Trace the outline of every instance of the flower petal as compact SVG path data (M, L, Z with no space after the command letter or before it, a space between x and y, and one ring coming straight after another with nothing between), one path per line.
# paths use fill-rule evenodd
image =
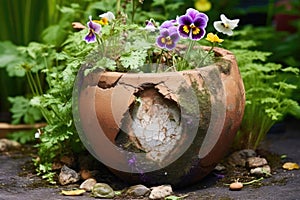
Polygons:
M144 29L150 32L154 32L156 29L156 28L153 23L149 20L147 22L146 20L146 25Z
M170 50L174 49L176 45L176 43L175 42L171 40L171 43L167 43L166 46L167 49Z
M195 9L191 8L189 8L188 10L187 8L186 15L187 15L193 19L195 19L200 12Z
M224 40L219 38L216 34L210 33L208 33L206 39L206 40L211 42L214 43L220 43L224 41Z
M179 17L178 21L179 25L189 25L193 23L193 20L190 16L184 15L180 17Z
M171 40L175 43L179 41L180 37L178 33L179 32L174 32L170 34L170 36Z
M168 28L172 26L173 26L173 22L170 20L163 22L160 27L161 28Z
M204 36L206 32L205 29L199 28L200 32L197 34L195 34L191 33L190 38L193 40L197 40L195 41L202 39Z
M207 22L206 18L201 17L197 17L194 21L194 25L199 28L203 28L203 29L207 26Z
M160 35L166 37L170 36L169 35L169 33L168 29L165 28L160 30Z
M84 39L87 43L91 43L96 42L96 35L94 33L90 31L84 38Z
M197 0L194 5L196 9L203 12L207 11L211 9L211 2L207 0Z
M164 36L160 36L158 37L157 38L156 43L159 47L164 48L165 48L166 44L166 38Z
M232 30L238 26L239 20L240 19L237 19L231 20L227 18L224 14L221 14L220 16L221 20L223 23L228 25L231 30Z
M178 33L181 37L186 38L190 37L189 36L189 33L191 32L186 32L186 29L187 25L180 25L178 28Z
M111 12L110 11L105 13L104 13L98 16L101 18L105 18L110 22L115 19L115 15Z
M222 21L215 21L213 25L216 30L221 33L226 34L230 36L233 35L233 31L229 28L226 28L223 23Z

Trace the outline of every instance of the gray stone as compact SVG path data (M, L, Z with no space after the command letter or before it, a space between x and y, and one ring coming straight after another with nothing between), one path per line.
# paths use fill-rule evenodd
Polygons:
M160 185L162 186L153 187L151 188L151 192L149 196L150 199L162 199L172 194L173 193L171 185Z
M257 157L250 157L252 158L248 158L247 161L247 167L252 168L263 166L268 164L267 160L265 158Z
M17 141L10 140L3 138L4 139L0 139L0 152L6 151L14 149L17 149L21 147L20 143L16 142Z
M59 175L59 182L61 185L65 185L79 181L80 177L78 173L72 169L71 169L65 165L61 168L61 171Z
M250 173L253 175L262 177L263 176L271 176L271 169L269 165L265 165L263 166L254 168L250 170Z
M246 163L247 159L251 157L255 157L256 156L256 152L254 150L250 149L242 149L244 150L237 151L231 154L228 159L229 164L233 166L240 166L245 167L246 165Z
M217 164L217 166L213 169L220 172L221 171L227 170L225 169L227 168L223 165L219 164Z
M80 189L83 189L87 191L92 191L92 189L97 182L94 178L90 178L86 179L80 186Z
M108 184L104 183L96 183L92 189L92 196L98 198L96 197L103 198L113 198L115 195L114 191Z
M135 197L139 197L148 195L150 191L150 189L143 185L139 184L140 185L135 185L128 188L126 192L126 196L127 195Z

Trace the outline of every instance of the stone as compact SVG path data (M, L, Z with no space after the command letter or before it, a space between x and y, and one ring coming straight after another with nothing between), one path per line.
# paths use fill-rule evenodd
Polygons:
M108 184L104 183L97 183L93 186L92 191L92 196L98 198L96 197L103 198L113 198L115 195L114 191Z
M271 169L269 165L265 165L263 166L254 168L250 170L250 174L261 177L266 176L270 176L271 174Z
M81 169L79 173L81 177L83 180L86 180L93 177L93 176L90 170L82 169L82 171Z
M265 158L257 157L250 157L252 158L248 158L247 161L247 167L251 168L260 167L268 164L267 160Z
M255 157L256 156L256 152L254 150L250 149L242 149L244 150L237 151L231 154L228 159L229 164L233 166L238 166L245 167L246 165L247 159L251 157Z
M232 190L237 191L242 189L243 188L243 184L241 182L235 181L237 182L234 182L229 185L229 189Z
M139 184L140 185L135 185L128 188L126 192L126 196L127 195L135 197L139 197L148 195L150 193L150 189L143 185Z
M226 167L224 165L218 164L217 165L214 169L214 170L219 172L222 171L226 170Z
M172 194L173 193L171 185L163 185L159 186L153 187L151 189L151 192L149 196L150 199L162 199Z
M0 152L9 151L7 150L17 149L21 147L21 144L15 141L11 140L10 140L3 138L4 139L0 139Z
M62 185L66 185L71 183L75 183L80 180L80 177L78 173L74 170L70 168L65 165L61 168L61 171L59 175L59 183Z
M92 191L92 190L94 186L97 182L94 178L89 178L87 179L81 184L79 188L89 192Z

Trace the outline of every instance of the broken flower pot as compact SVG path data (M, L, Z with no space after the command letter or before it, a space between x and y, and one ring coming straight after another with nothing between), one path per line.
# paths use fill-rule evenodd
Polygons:
M240 125L243 115L245 103L245 93L243 84L234 55L229 51L219 48L215 48L215 55L221 58L216 64L196 69L177 72L149 73L125 73L101 71L84 76L83 70L78 74L77 85L73 95L74 101L73 111L76 127L83 143L93 156L110 168L113 173L130 183L142 183L150 185L159 184L170 184L179 187L197 182L209 173L223 157L230 146Z

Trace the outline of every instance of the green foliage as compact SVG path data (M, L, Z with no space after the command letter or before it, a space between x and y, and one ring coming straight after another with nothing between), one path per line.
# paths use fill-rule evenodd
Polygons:
M30 130L26 131L19 131L8 134L7 137L8 138L12 140L14 140L22 144L33 143L35 141L35 137L34 136L36 131L34 130Z
M238 149L247 148L251 148L256 149L264 138L272 125L281 120L288 114L295 114L299 113L300 107L296 101L292 99L292 94L293 90L298 89L296 85L288 82L287 77L293 76L298 77L299 73L299 69L294 67L285 67L279 64L268 62L268 57L272 54L269 52L264 52L239 48L231 50L236 56L246 91L246 105L243 120L240 128L235 139L234 147ZM237 42L232 41L232 46L236 45L242 47L244 42L240 40ZM245 46L248 48L249 41L245 41ZM251 41L249 42L255 44L255 42Z
M128 69L137 70L139 67L144 65L147 55L147 51L145 50L135 50L137 51L133 51L126 53L128 54L123 54L121 58L120 57L120 61L122 65L123 66Z
M42 43L32 42L25 46L16 46L9 42L0 42L0 52L4 52L0 56L0 61L3 61L1 67L4 67L13 76L26 77L32 94L25 97L12 97L8 99L13 103L11 110L13 114L14 123L24 122L25 123L33 123L40 120L42 116L47 121L47 126L41 129L40 141L36 146L38 149L38 158L34 160L38 173L44 178L53 184L56 172L52 171L52 164L53 160L71 152L83 151L83 147L75 128L72 116L72 93L74 81L78 71L86 56L93 49L93 45L87 45L82 39L86 31L78 32L68 33L68 37L57 43L52 43L56 39L50 36L56 35L59 30L63 30L66 25L70 27L73 20L71 19L77 11L78 6L72 4L70 8L64 7L60 10L66 13L66 17L62 18L59 24L61 29L50 28L45 31L44 40L48 44ZM12 137L15 139L24 142L29 141L29 136L22 133L18 133Z
M22 96L18 96L16 97L10 97L8 98L12 106L10 110L12 114L13 121L11 122L14 124L18 124L21 122L23 122L27 124L32 124L37 121L39 121L42 119L42 115L39 109L38 108L31 105L29 100Z

